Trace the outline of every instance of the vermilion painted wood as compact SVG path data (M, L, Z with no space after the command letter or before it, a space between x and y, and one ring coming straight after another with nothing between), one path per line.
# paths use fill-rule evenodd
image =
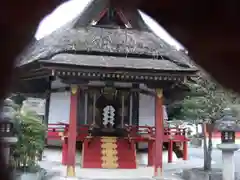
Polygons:
M155 137L154 154L154 163L153 161L154 169L154 175L157 177L161 175L158 173L162 173L162 156L164 137L164 132L163 115L163 111L162 104L163 106L162 97L158 96L156 96L155 101ZM160 170L161 172L158 171Z
M125 169L135 169L137 168L136 157L136 151L135 144L132 140L132 142L128 142L130 141L126 139L120 139L120 137L117 141L118 162L119 166L118 168Z
M68 138L68 146L67 161L66 165L70 166L75 167L76 162L76 145L77 127L77 107L79 99L78 97L79 93L79 92L78 88L75 93L73 89L72 88L70 99L70 112L69 123L69 127L66 126L66 128L69 128L69 131L68 131L63 134L66 134Z
M149 140L150 139L143 136L144 135L148 134L151 136L148 136L154 139L155 129L155 127L141 126L131 126L130 129L131 130L130 135L131 133L131 138L136 142L148 142ZM172 129L165 128L164 131L164 135L163 140L164 142L168 142L171 137L175 143L176 140L177 141L188 141L188 140L183 133L183 129L171 128ZM88 130L89 126L87 125L80 125L82 126L78 127L77 141L83 141L88 135ZM62 132L62 128L48 128L48 139L59 139L60 141L61 137L59 136L59 132ZM216 136L216 137L220 137L220 133L219 132ZM55 124L55 126L59 125L62 126L62 124ZM240 138L240 133L238 133L237 134ZM66 127L65 131L68 131ZM66 132L63 134L67 134ZM48 124L51 125L53 124Z
M101 143L99 138L98 137L94 137L90 142L90 146L89 144L89 140L84 141L84 143L82 157L83 158L82 165L83 168L101 168L102 163L101 156L102 158L101 149ZM135 169L137 165L136 164L136 158L135 151L136 151L135 147L134 142L133 142L129 144L129 141L125 139L117 139L117 152L119 168L124 169Z
M66 137L62 142L62 163L63 165L67 165L67 161L68 149L68 141Z
M188 142L183 142L183 160L187 160L188 158L188 147L186 146L188 146L187 143Z
M168 163L172 163L173 153L173 141L171 140L169 140L168 153Z
M153 166L153 155L154 141L149 141L148 144L148 166Z
M102 156L101 151L101 145L100 138L96 137L91 139L87 139L83 142L82 155L82 167L85 168L100 168L102 167L102 163L101 156Z

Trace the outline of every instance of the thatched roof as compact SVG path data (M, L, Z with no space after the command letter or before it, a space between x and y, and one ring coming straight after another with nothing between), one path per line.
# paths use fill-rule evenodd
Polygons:
M189 57L181 51L177 51L163 40L145 28L138 29L142 26L142 20L137 10L133 17L138 20L140 26L135 25L132 29L108 28L94 27L89 25L89 19L86 19L86 14L90 16L91 12L95 12L93 6L89 5L84 12L73 20L51 34L39 40L35 40L19 57L17 61L17 67L41 60L55 62L62 62L63 56L65 60L64 63L68 62L71 64L76 63L76 65L86 64L88 61L84 60L82 55L76 55L76 54L109 56L120 56L121 58L123 69L124 67L124 63L133 58L145 57L149 63L143 63L141 59L141 67L145 65L152 70L156 67L165 69L165 67L172 68L172 70L185 69L195 69L193 65L191 65ZM110 61L112 58L108 58L108 65L111 66L111 63L116 64L117 60ZM130 62L132 68L138 68L140 60L136 65L131 63L138 61ZM63 55L58 60L59 54L67 54L69 56ZM94 62L90 61L89 67ZM96 57L95 61L100 61ZM78 57L82 60L77 61ZM96 3L101 1L92 1ZM130 57L123 60L124 57ZM84 23L88 23L85 27ZM70 58L67 61L66 57ZM97 62L101 65L103 63ZM117 65L120 66L121 62ZM107 1L105 0L101 2Z
M124 57L104 56L84 55L80 55L66 54L62 53L64 54L59 54L48 60L41 60L38 62L46 63L66 65L70 65L86 67L113 68L123 68L128 69L149 70L158 70L169 71L173 70L178 71L187 71L190 69L189 68L178 66L174 63L170 61L166 60L156 60L149 58L128 58Z

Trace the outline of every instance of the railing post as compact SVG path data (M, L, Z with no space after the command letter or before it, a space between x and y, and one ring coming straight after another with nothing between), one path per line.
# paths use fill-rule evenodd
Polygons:
M149 140L148 143L148 166L153 166L153 151L154 141L153 140Z
M156 140L150 139L149 138L148 145L148 166L153 166L153 158L154 160L153 155L154 155L153 152L154 148L153 150L154 146L154 141ZM148 128L148 133L151 139L153 136L153 129L149 127Z
M183 146L183 160L187 160L188 158L188 142L186 138L186 132L184 128L183 130L184 139Z
M68 145L68 139L64 137L64 138L62 142L62 165L66 165L67 163L67 159Z
M168 163L172 163L173 159L172 161L173 155L173 142L170 138L169 142L168 151Z
M60 132L59 135L61 137L62 143L62 165L67 165L67 161L68 155L67 156L68 150L68 139L66 135L67 135L67 131L68 131L67 125L65 125L64 130L64 132Z

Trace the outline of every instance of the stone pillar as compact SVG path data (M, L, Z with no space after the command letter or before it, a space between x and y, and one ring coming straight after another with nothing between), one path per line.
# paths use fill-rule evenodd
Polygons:
M4 150L5 163L8 165L9 165L10 155L10 146L13 144L17 143L18 140L17 137L4 137L6 138L2 138L1 140L3 144Z
M239 145L235 144L223 143L222 144L218 144L217 146L222 152L222 162L223 160L222 174L223 180L234 180L235 178L235 173L234 156L234 152L239 149Z
M9 165L10 155L10 145L8 144L4 144L4 152L5 162L7 166Z

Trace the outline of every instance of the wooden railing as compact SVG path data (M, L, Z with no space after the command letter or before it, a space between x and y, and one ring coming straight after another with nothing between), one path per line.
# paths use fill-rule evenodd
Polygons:
M47 137L49 139L58 140L56 139L61 139L61 134L65 134L68 129L68 124L61 123L57 123L55 124L48 124L48 128Z
M140 141L139 142L143 141L154 140L155 138L155 127L149 126L127 126L125 127L129 133L129 137L130 137L136 141ZM56 124L49 124L48 127L48 139L61 139L61 135L67 137L68 133L68 124L60 123ZM186 135L186 130L182 128L164 128L164 141L167 143L169 139L171 139L175 141L185 141L187 140ZM82 125L78 127L78 130L77 141L83 141L85 137L89 135L89 130L90 126L88 125Z

